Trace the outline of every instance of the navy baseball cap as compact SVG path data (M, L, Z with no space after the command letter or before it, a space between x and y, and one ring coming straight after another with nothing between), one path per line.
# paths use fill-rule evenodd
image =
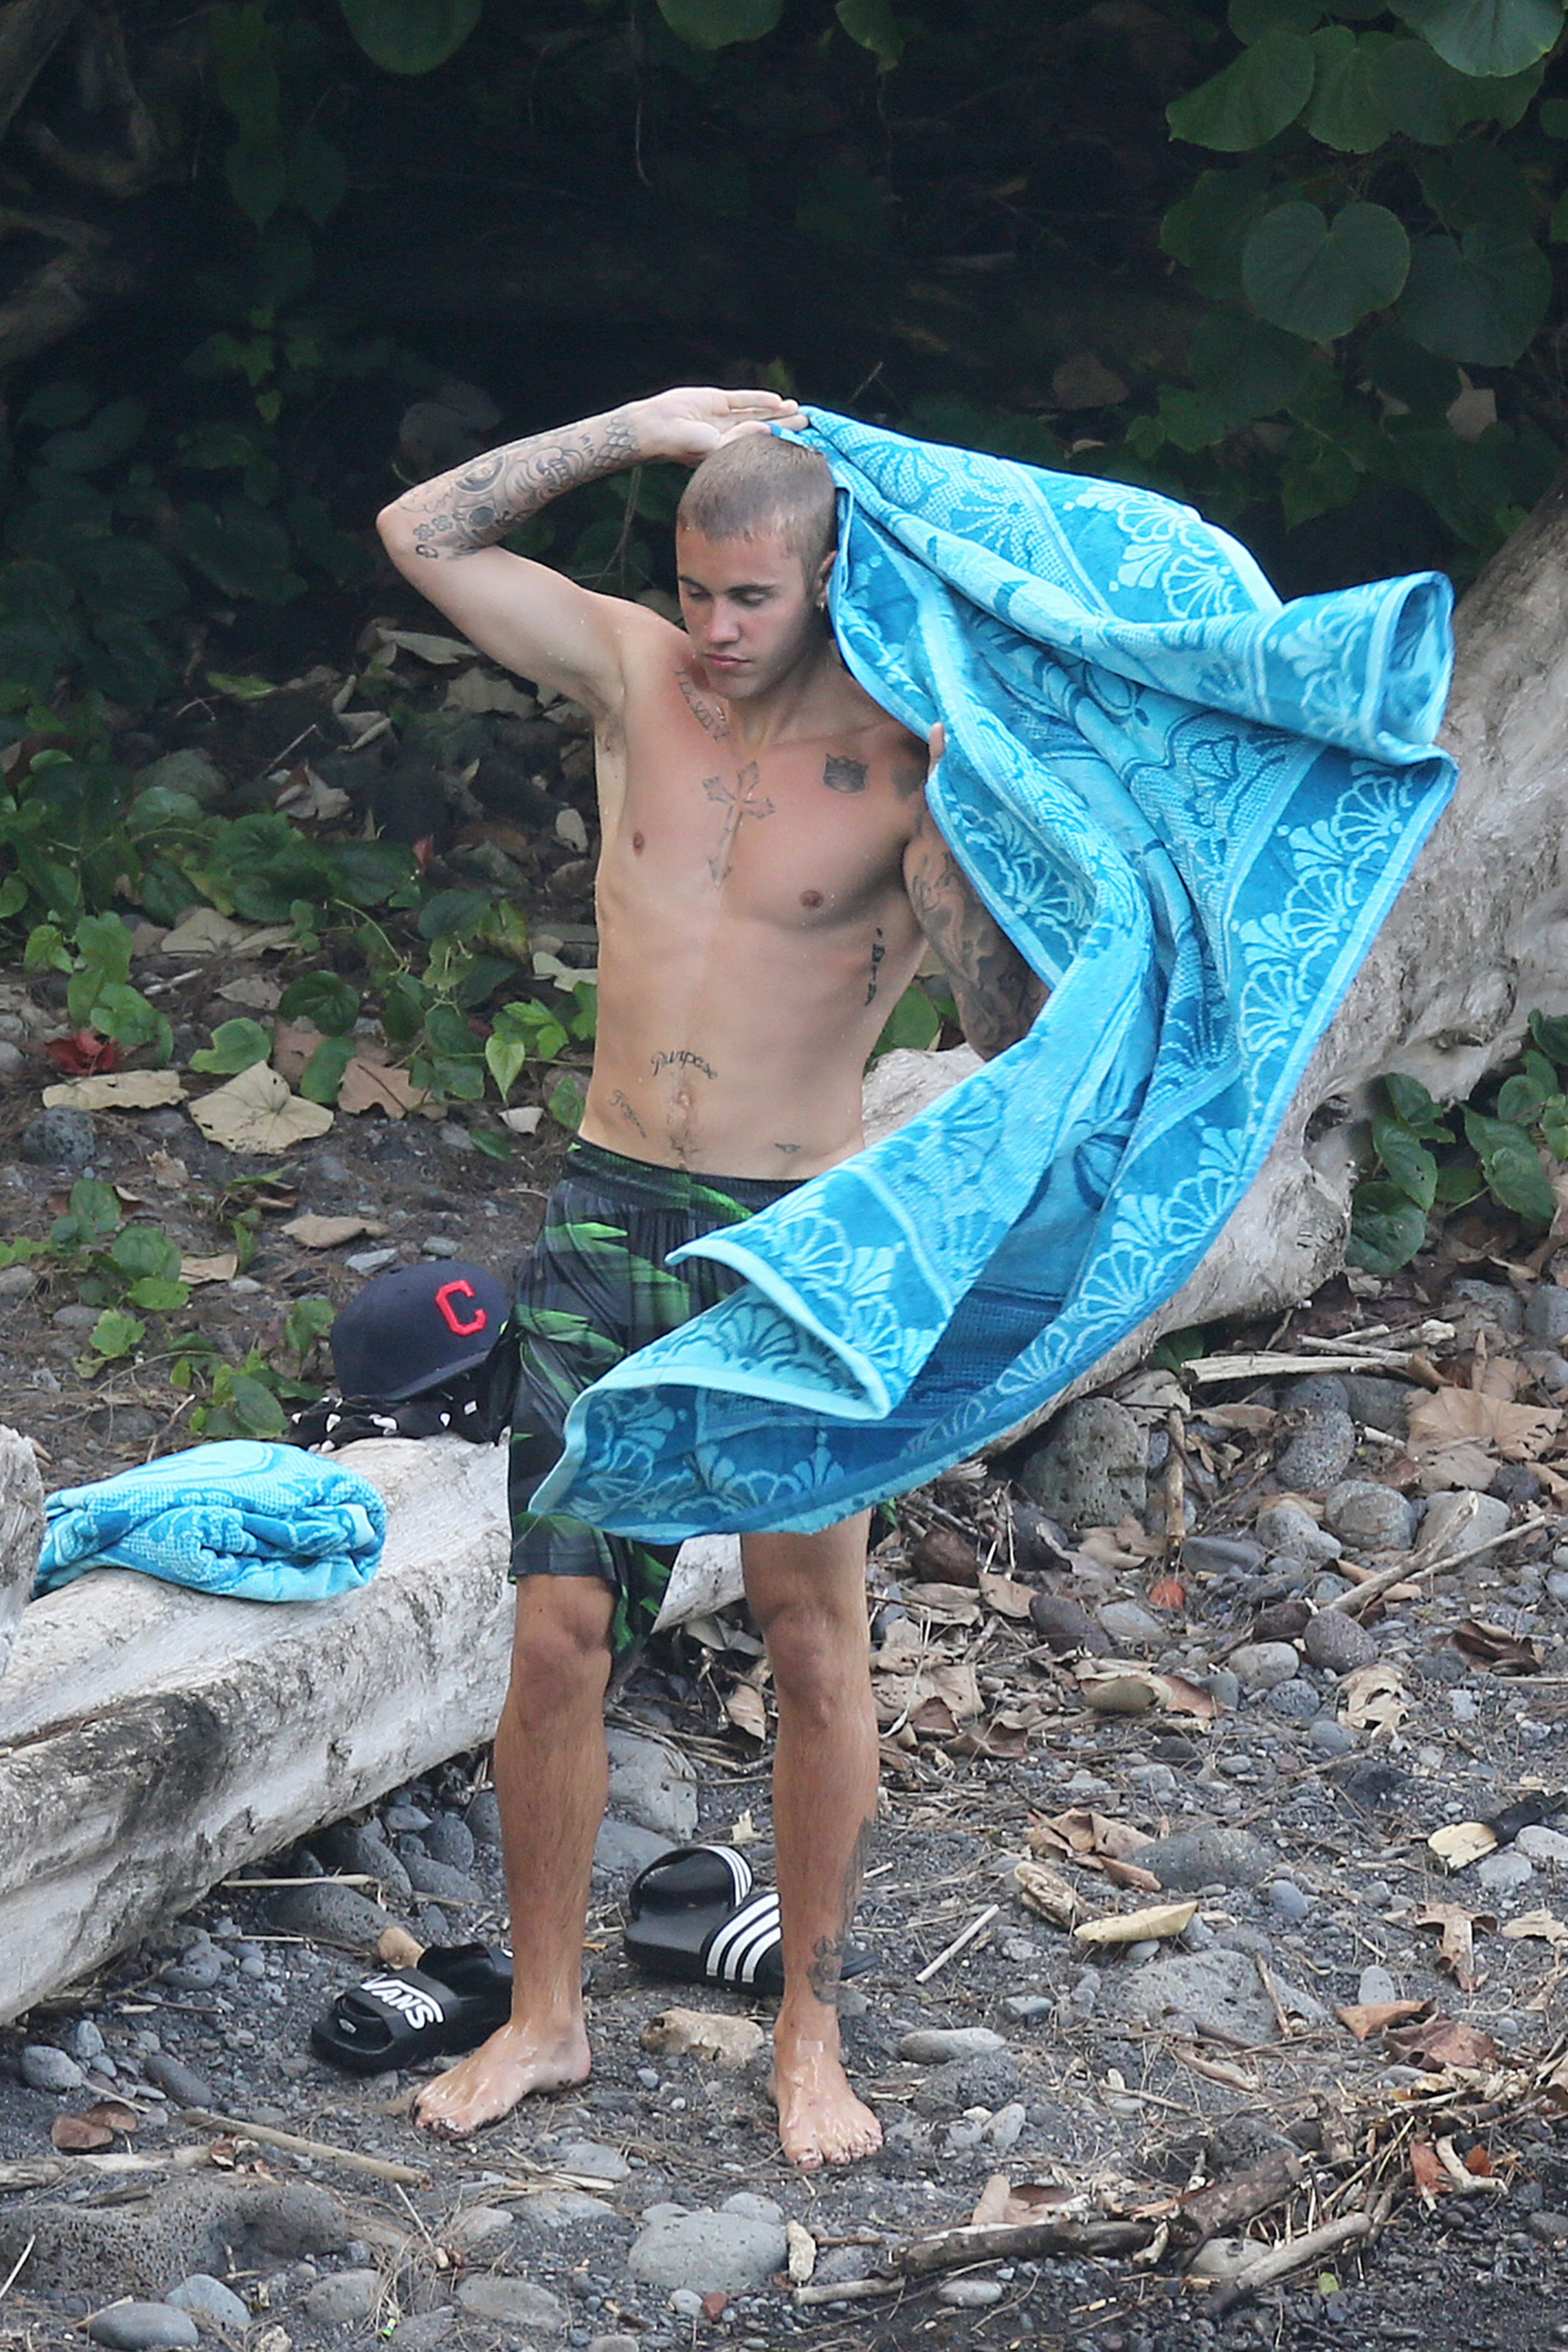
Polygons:
M331 1329L330 1347L342 1393L348 1399L395 1402L439 1386L485 1361L501 1337L509 1308L507 1295L495 1276L477 1265L451 1260L393 1268L371 1280L337 1317Z

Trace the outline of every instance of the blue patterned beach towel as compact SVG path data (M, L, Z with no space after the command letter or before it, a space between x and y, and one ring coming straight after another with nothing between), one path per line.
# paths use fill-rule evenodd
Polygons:
M824 452L840 488L841 541L831 608L845 661L874 698L921 736L942 719L949 749L929 788L933 813L975 888L1053 992L1030 1034L902 1129L745 1223L679 1252L723 1259L748 1279L727 1301L613 1369L572 1406L563 1458L533 1499L617 1532L668 1543L702 1531L818 1528L930 1476L1044 1406L1178 1288L1209 1249L1259 1167L1312 1052L1453 786L1452 762L1433 750L1451 668L1450 584L1433 572L1281 604L1245 550L1189 509L1148 491L909 440L815 410L805 441Z
M53 1591L99 1565L128 1568L216 1594L268 1601L322 1600L365 1583L380 1563L386 1514L381 1494L356 1473L285 1444L236 1440L191 1448L87 1486L60 1490L45 1500L47 1529L34 1594Z

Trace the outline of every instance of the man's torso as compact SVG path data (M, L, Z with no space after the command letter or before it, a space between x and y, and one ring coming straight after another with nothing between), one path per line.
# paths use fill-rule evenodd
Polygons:
M921 819L926 760L921 746L845 677L832 697L826 727L750 751L734 735L678 630L637 625L627 649L626 700L618 723L600 729L599 1014L595 1072L582 1132L592 1140L637 1159L698 1171L775 1180L811 1175L858 1149L861 1071L888 1013L918 966L923 945L903 881L903 854Z

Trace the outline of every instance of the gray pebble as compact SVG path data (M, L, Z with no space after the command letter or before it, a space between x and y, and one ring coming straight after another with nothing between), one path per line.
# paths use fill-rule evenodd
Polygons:
M64 2038L73 2056L85 2063L100 2063L104 2059L106 2049L104 2038L95 2021L89 2017L82 2017L68 2029Z
M898 2044L898 2056L908 2062L925 2064L942 2064L973 2058L1005 2050L1005 2038L985 2027L963 2027L949 2029L919 2029L903 2034Z
M1368 1480L1349 1479L1333 1486L1325 1498L1324 1524L1337 1537L1355 1549L1408 1549L1414 1539L1417 1511L1406 1497L1392 1487Z
M1568 2214L1548 2210L1540 2210L1526 2216L1525 2228L1529 2234L1543 2243L1556 2247L1568 2242Z
M1267 1848L1247 1832L1209 1822L1187 1831L1178 1832L1133 1850L1127 1858L1156 1875L1163 1892L1194 1893L1215 1884L1223 1888L1257 1885L1268 1871L1272 1859Z
M668 2301L671 2310L679 2317L696 2320L705 2317L702 2295L693 2289L681 2287L669 2293Z
M33 2043L23 2046L18 2062L22 2081L32 2088L58 2095L72 2091L83 2085L85 2077L81 2067L63 2051L50 2044Z
M405 1866L376 1824L339 1822L315 1834L312 1842L319 1857L332 1871L364 1874L378 1881L395 1899L405 1900L412 1889Z
M569 2308L560 2297L529 2280L495 2274L481 2274L464 2279L457 2288L457 2299L463 2308L476 2317L514 2328L525 2336L533 2333L552 2335L563 2334L569 2323Z
M1317 1493L1332 1486L1341 1479L1355 1454L1356 1428L1348 1412L1340 1408L1314 1408L1301 1422L1277 1462L1275 1474L1282 1486Z
M752 2191L739 2191L723 2200L720 2210L781 2227L784 2225L785 2217L783 2210L773 2200Z
M1531 1291L1524 1306L1523 1328L1527 1334L1556 1349L1568 1335L1568 1289L1552 1284L1538 1284Z
M110 2347L110 2352L161 2352L161 2347L196 2347L201 2339L195 2321L186 2311L162 2302L133 2301L119 2304L93 2315L87 2322L87 2334L93 2342Z
M459 1870L451 1868L419 1852L411 1852L405 1857L405 1865L415 1892L455 1906L472 1906L483 1900L482 1890L472 1877Z
M381 2273L374 2269L349 2269L321 2278L310 2287L305 2298L305 2310L312 2319L328 2324L342 2324L367 2318L375 2308L382 2288Z
M458 1244L454 1238L446 1235L433 1234L423 1239L419 1245L424 1255L430 1258L449 1259L457 1256L458 1253Z
M626 2158L618 2149L602 2143L581 2140L571 2142L562 2147L553 2161L561 2171L616 2183L630 2177L631 2168Z
M1079 1603L1068 1597L1041 1590L1031 1596L1030 1615L1035 1629L1053 1650L1063 1653L1082 1649L1092 1650L1099 1646L1100 1629L1096 1621Z
M40 1111L23 1129L18 1147L20 1158L33 1164L52 1168L79 1169L86 1167L93 1159L97 1134L91 1116L79 1109L58 1107Z
M383 1817L386 1830L395 1834L400 1833L420 1835L431 1826L431 1815L408 1801L395 1801L387 1806Z
M171 2291L166 2300L174 2306L208 2319L216 2326L242 2333L250 2324L251 2314L247 2305L226 2285L208 2273L192 2273Z
M470 1871L474 1860L476 1843L473 1832L460 1815L453 1811L444 1811L436 1816L426 1834L426 1847L432 1859L447 1867L462 1872Z
M1406 1432L1410 1405L1415 1391L1399 1380L1373 1374L1348 1374L1342 1377L1347 1409L1357 1422L1387 1434L1404 1436Z
M1036 2022L1053 2014L1056 2005L1050 1997L1043 1995L1014 1995L1004 1998L1003 2008L1007 2013L1024 2023Z
M1086 1397L1068 1404L1024 1461L1017 1480L1026 1496L1071 1531L1088 1526L1114 1526L1127 1515L1142 1517L1147 1500L1148 1439L1142 1425L1129 1409L1107 1397Z
M1499 1498L1476 1490L1458 1489L1433 1496L1421 1519L1420 1538L1423 1554L1438 1560L1449 1552L1468 1549L1474 1543L1488 1541L1503 1534L1511 1523L1509 1506Z
M1170 1627L1137 1602L1122 1600L1107 1602L1098 1612L1100 1626L1113 1643L1122 1648L1142 1649L1163 1647L1169 1637Z
M763 2287L786 2260L787 2247L784 2226L734 2212L699 2211L648 2224L635 2241L626 2260L631 2275L644 2284L673 2293L683 2290L700 2296L709 2293L740 2294Z
M1241 1686L1238 1677L1227 1667L1211 1669L1206 1678L1206 1685L1217 1706L1223 1711L1233 1711L1240 1705Z
M1309 1722L1315 1718L1321 1707L1321 1695L1311 1683L1294 1676L1276 1685L1268 1692L1266 1703L1269 1713L1289 1721Z
M395 1245L352 1253L345 1258L344 1263L348 1269L362 1276L374 1275L398 1262L399 1253Z
M1354 1617L1344 1612L1330 1610L1317 1613L1305 1629L1300 1645L1310 1662L1326 1672L1342 1675L1377 1657L1379 1645L1374 1635Z
M1395 1979L1387 1969L1377 1964L1371 1964L1362 1969L1358 1982L1357 2002L1364 2006L1390 2002L1399 1998Z
M996 2280L974 2276L949 2279L936 2291L936 2300L947 2305L962 2309L978 2309L989 2307L1001 2300L1005 2291L1002 2284Z
M1543 1825L1531 1825L1520 1830L1515 1840L1515 1850L1533 1863L1559 1869L1568 1868L1568 1835Z
M1318 1753L1331 1757L1340 1757L1351 1753L1356 1745L1354 1735L1331 1716L1321 1716L1310 1725L1308 1737L1310 1744Z
M591 2338L586 2347L586 2352L639 2352L639 2339L626 2335L600 2335Z
M209 1944L193 1946L179 1958L165 1965L159 1972L160 1979L179 1990L208 1990L216 1985L223 1972L223 1960L216 1949Z
M1516 1850L1506 1850L1488 1856L1476 1866L1475 1875L1478 1884L1490 1895L1505 1895L1517 1892L1534 1877L1533 1865L1525 1854Z
M1247 1643L1233 1653L1228 1664L1245 1690L1250 1692L1269 1690L1296 1675L1300 1661L1294 1644L1285 1642Z
M1305 1918L1312 1907L1312 1897L1289 1879L1274 1881L1268 1890L1268 1898L1273 1910L1289 1922L1296 1923Z
M1195 1574L1237 1579L1254 1575L1262 1567L1266 1555L1262 1545L1248 1538L1194 1536L1187 1538L1183 1549L1183 1563Z
M493 1787L479 1790L471 1800L463 1817L478 1843L498 1848L501 1841L499 1801Z
M1268 1550L1315 1567L1326 1566L1341 1556L1342 1547L1338 1538L1319 1526L1316 1520L1298 1505L1282 1502L1265 1506L1258 1513L1255 1523L1258 1538Z
M391 1922L388 1915L353 1888L324 1880L276 1893L269 1900L270 1916L283 1932L333 1945L359 1954L374 1955L380 1937Z

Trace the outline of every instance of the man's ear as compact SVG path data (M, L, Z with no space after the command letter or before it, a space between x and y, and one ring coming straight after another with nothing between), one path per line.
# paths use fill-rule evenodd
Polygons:
M820 611L826 611L827 599L827 586L837 557L837 551L836 546L823 559L817 572L812 593L812 601L815 608Z

